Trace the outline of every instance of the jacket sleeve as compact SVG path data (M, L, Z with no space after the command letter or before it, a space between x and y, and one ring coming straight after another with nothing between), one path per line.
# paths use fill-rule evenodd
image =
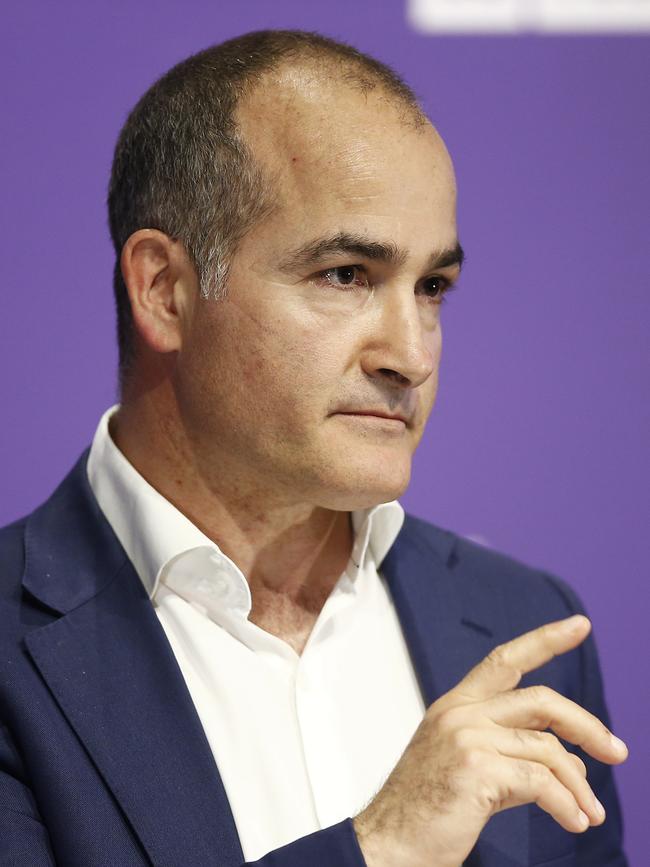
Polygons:
M577 852L576 867L590 867L597 864L601 867L629 867L623 848L623 821L612 769L609 765L596 761L578 748L578 753L587 766L587 775L592 789L605 808L607 816L603 825L591 828L576 838ZM609 713L606 705L600 666L596 645L592 633L580 647L581 659L581 690L576 701L602 721L607 727L611 727ZM576 593L564 582L556 577L546 575L548 579L565 601L570 614L577 613L587 614Z
M366 863L357 839L351 817L338 823L301 838L289 844L270 852L262 858L254 862L246 862L245 867L306 867L334 867L366 867Z
M0 724L0 867L57 867L50 845L49 836L39 814L32 792L23 781L22 766L7 730ZM258 861L246 863L243 867L303 867L307 864L311 867L366 867L351 819L349 818L334 825L301 838L266 855Z
M41 819L31 791L22 780L21 764L9 735L5 728L0 724L0 867L54 867L55 863L50 846L48 833Z

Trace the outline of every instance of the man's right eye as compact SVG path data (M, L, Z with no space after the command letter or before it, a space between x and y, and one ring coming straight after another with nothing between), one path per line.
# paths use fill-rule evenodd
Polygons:
M321 276L334 287L352 287L356 288L366 286L368 282L366 273L362 266L354 265L350 266L342 266L331 268L321 272Z

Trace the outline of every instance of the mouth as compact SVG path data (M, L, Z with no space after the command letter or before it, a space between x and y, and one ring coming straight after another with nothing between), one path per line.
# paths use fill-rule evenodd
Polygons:
M342 411L336 414L358 420L370 424L381 424L399 429L403 429L409 425L409 420L406 415L398 413L391 413L380 410L356 410L352 411Z

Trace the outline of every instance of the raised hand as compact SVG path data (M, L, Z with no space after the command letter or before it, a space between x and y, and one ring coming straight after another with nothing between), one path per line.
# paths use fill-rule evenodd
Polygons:
M582 614L538 628L494 649L453 689L431 705L400 760L376 797L353 821L367 867L459 867L470 852L489 817L502 810L534 801L568 831L581 832L604 821L605 815L586 778L585 763L564 748L558 737L581 747L589 755L608 764L618 764L627 758L627 748L594 715L544 685L517 690L522 676L579 645L590 632L590 622Z

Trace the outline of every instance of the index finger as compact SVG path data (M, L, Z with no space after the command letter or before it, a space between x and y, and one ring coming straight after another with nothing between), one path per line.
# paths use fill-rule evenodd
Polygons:
M538 668L551 660L556 656L574 649L586 638L590 631L592 625L586 616L575 615L565 619L549 623L494 648L491 653L470 671L451 692L457 697L470 701L482 701L501 693L514 689L519 683L523 675Z

